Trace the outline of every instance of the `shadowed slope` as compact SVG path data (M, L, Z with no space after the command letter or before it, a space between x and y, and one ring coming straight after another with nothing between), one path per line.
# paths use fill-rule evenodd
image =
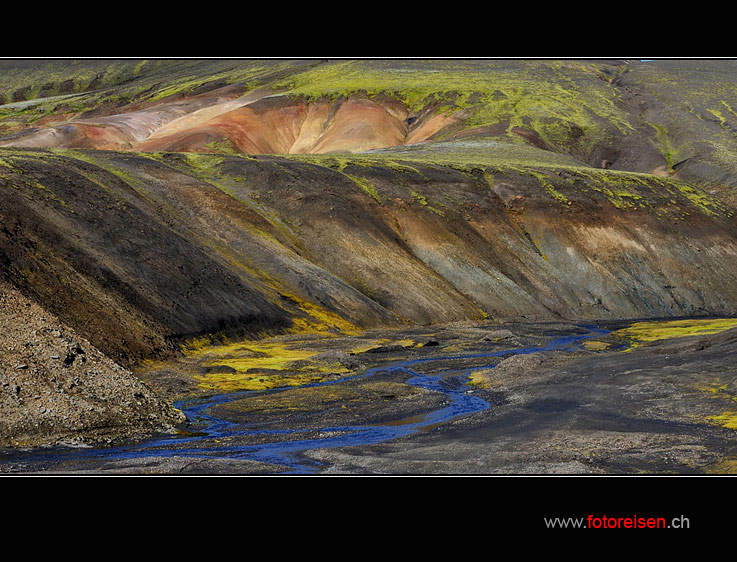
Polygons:
M85 111L70 111L71 98L23 99L0 106L0 121L15 132L0 142L3 229L0 244L5 276L93 339L101 349L131 361L175 349L177 343L201 334L276 331L327 323L311 306L360 327L479 319L533 319L732 314L735 310L734 223L730 206L732 172L711 184L722 161L715 158L735 143L730 137L731 74L698 105L692 91L676 102L675 75L694 85L711 69L731 70L732 66L684 64L654 66L603 61L232 61L176 63L121 65L122 77L110 81L108 94L71 85L62 94L91 104ZM701 146L694 140L701 131L714 131L713 142L685 165L673 159ZM35 107L45 116L34 121L24 112ZM46 150L51 146L85 147L97 150ZM54 121L61 111L74 117L65 122ZM707 114L718 120L719 135L712 122L702 123ZM250 157L242 153L283 155Z
M0 260L7 278L113 357L126 363L173 352L178 344L203 334L243 335L299 329L340 330L345 323L362 328L484 319L507 320L595 319L692 315L729 315L737 313L737 240L730 210L687 186L671 180L615 172L537 171L534 175L513 169L469 165L462 169L409 161L378 164L370 158L318 158L322 165L279 157L215 157L211 155L161 154L151 157L99 151L6 150L1 152L0 180L5 195L0 202Z

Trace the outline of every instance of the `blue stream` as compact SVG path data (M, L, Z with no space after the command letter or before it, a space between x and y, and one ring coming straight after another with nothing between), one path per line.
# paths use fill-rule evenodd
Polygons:
M432 375L419 372L415 367L427 362L448 361L487 357L493 358L558 349L577 349L583 340L608 333L608 331L592 326L578 326L587 329L586 333L556 338L545 345L487 353L461 355L453 357L431 357L410 360L388 366L375 367L354 378L368 377L379 372L393 372L410 376L407 384L443 393L447 399L444 406L425 415L386 425L324 427L320 429L266 430L250 430L241 425L211 416L207 413L208 408L243 398L249 392L238 392L181 401L174 405L203 428L195 434L184 436L168 436L131 445L104 448L49 450L36 451L25 455L13 455L12 461L36 462L105 461L151 457L181 457L252 460L288 468L288 474L307 474L317 472L321 466L302 457L300 453L313 449L372 445L405 436L460 417L482 411L490 407L488 403L468 390L464 383L471 372L489 367L477 366L472 369L458 372L446 371ZM253 445L212 445L213 440L237 442L238 437L255 435L273 437L284 435L286 440ZM316 434L328 434L324 437L299 439L299 432ZM338 384L339 380L308 385Z

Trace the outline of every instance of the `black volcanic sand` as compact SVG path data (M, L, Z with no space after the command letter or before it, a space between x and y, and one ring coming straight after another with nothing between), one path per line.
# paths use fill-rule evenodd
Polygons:
M732 360L737 342L736 329L717 335L658 341L628 352L618 351L570 354L546 353L545 357L521 356L509 360L509 369L502 364L492 371L489 388L477 391L493 405L488 411L449 424L437 430L372 447L309 452L309 456L328 465L327 473L492 474L693 474L733 472L737 443L734 430L724 426L731 420L737 388L737 371Z
M489 403L486 410L423 429L408 436L373 445L312 449L304 454L320 474L685 474L728 473L734 469L737 447L734 430L723 425L732 418L709 419L734 410L737 371L731 360L737 344L737 329L714 335L662 340L623 353L622 341L611 336L594 339L614 345L602 350L547 351L521 355L453 359L466 354L484 354L542 345L554 337L585 333L581 326L549 324L491 326L460 324L432 330L369 333L348 337L290 336L281 339L301 349L322 349L323 357L338 358L351 367L350 373L323 373L329 384L247 392L236 400L207 409L207 414L257 430L302 429L302 433L275 437L260 433L235 437L203 436L197 445L204 452L197 456L176 455L177 444L164 456L142 454L132 458L96 456L69 456L62 460L13 453L0 458L0 473L212 474L274 474L287 468L252 458L215 454L217 448L261 444L269 441L327 437L327 428L343 425L392 425L417 420L448 403L445 395L407 384L408 374L379 369L367 377L357 376L374 367L388 367L409 359L438 358L411 368L427 373L475 371L478 375L465 391ZM202 396L213 392L198 389L195 377L207 372L202 361L192 357L188 365L159 365L139 374L160 393L171 398L193 392ZM181 431L190 437L209 430L195 419ZM361 342L367 344L359 353L345 353ZM298 364L293 372L305 372L306 364Z

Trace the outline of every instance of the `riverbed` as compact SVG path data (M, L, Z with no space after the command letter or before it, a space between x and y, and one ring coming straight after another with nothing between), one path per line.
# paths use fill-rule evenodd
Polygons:
M702 472L730 470L737 447L726 414L731 399L729 361L731 341L694 351L687 347L697 340L719 337L731 324L670 324L652 340L643 332L622 332L634 323L602 325L556 323L528 325L461 325L401 332L373 332L343 336L331 334L294 335L257 342L236 342L200 350L174 363L150 365L139 374L187 415L188 423L175 432L141 441L102 447L49 448L7 452L0 455L2 473L47 474L226 474L230 475L583 473L587 474L653 471ZM697 361L701 368L697 374L687 366ZM673 346L671 353L658 353L666 345Z

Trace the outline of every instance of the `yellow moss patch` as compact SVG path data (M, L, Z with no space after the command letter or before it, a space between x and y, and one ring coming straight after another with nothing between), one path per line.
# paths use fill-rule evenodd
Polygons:
M737 474L737 459L724 459L710 466L707 470L708 473L713 474Z
M415 346L415 341L411 339L403 339L399 340L396 340L392 341L392 345L400 345L404 347L411 347Z
M596 340L592 340L590 341L586 341L582 344L584 348L590 351L601 351L605 350L609 348L611 344L604 342Z
M486 370L481 370L470 373L468 379L468 384L474 386L481 388L486 388L490 387L490 383L487 378L485 374Z
M303 300L293 295L285 295L292 302L301 310L309 316L309 318L295 318L293 322L293 327L291 331L296 333L313 332L327 332L333 330L345 334L357 334L361 331L359 327L336 314L318 305Z
M379 346L383 346L398 345L404 347L422 347L423 344L412 339L402 339L396 340L389 338L381 338L368 340L363 343L350 349L349 353L356 354L362 353Z
M376 347L384 344L382 343L390 340L370 340L365 343L361 345L352 348L348 353L357 354L362 353L368 350Z
M330 334L357 335L362 332L359 327L336 314L318 305L302 300L295 296L285 294L284 297L308 316L304 317L295 317L288 333L295 334L307 334L311 333ZM233 342L221 334L209 334L198 337L192 338L181 344L179 349L186 355L207 353L212 348L218 353L229 353L228 348L237 347L242 344L237 341ZM263 337L269 337L264 332Z
M737 401L737 398L729 390L729 385L717 379L711 382L695 385L696 390L706 393L712 399L716 399L733 401ZM737 430L737 411L733 410L725 410L721 414L704 417L709 423L731 429Z
M195 377L200 383L201 388L222 391L247 390L260 390L281 387L302 385L321 381L326 373L340 373L348 371L340 365L313 364L299 369L289 368L293 362L306 360L317 355L317 351L294 349L284 342L276 341L249 341L208 347L191 354L201 356L206 367L228 367L236 372L214 372Z
M727 391L728 387L726 383L723 384L719 381L709 383L696 385L696 389L705 392L709 393L716 397L717 396Z
M707 420L712 423L730 429L737 429L737 411L726 411L719 415L712 416L708 416Z
M213 345L213 336L201 336L203 337L193 338L180 345L180 349L185 355L194 354L200 352L204 350L208 347Z
M325 378L320 374L285 374L281 373L271 374L218 373L216 374L209 374L203 377L195 377L201 381L199 385L202 389L214 390L222 392L249 390L264 390L268 389L303 385L320 382Z
M243 342L229 345L210 348L207 352L216 354L220 357L208 364L215 367L219 365L231 367L236 370L244 372L250 369L284 369L288 363L306 359L318 354L314 351L292 349L282 342L271 342L256 341L252 342Z
M612 335L630 339L631 347L624 351L629 351L642 343L674 338L715 334L732 328L737 327L737 318L722 318L720 319L693 319L666 321L638 322L626 328L613 332Z
M211 372L204 375L195 376L201 388L220 391L257 390L303 385L323 381L325 374L347 374L351 372L340 364L312 363L294 368L293 362L309 360L320 351L300 349L294 344L278 340L263 340L231 341L216 334L191 339L181 346L182 352L189 357L195 357L203 367L224 367L232 372ZM289 332L293 334L316 334L332 336L337 334L354 335L360 332L358 327L322 307L299 299L291 295L284 295L288 300L308 316L296 318Z

